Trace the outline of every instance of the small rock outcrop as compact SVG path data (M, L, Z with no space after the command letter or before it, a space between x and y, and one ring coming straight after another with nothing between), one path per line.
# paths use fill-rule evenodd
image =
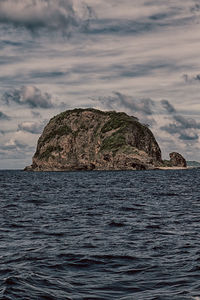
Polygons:
M49 121L38 141L36 152L33 157L33 164L24 169L28 171L57 171L80 170L140 170L153 169L162 165L161 152L158 144L149 128L139 122L137 118L127 115L126 113L111 111L106 112L90 108L91 109L80 109L68 110L56 116Z
M176 152L173 152L169 154L170 158L170 165L173 167L187 167L187 164L185 158L180 154Z

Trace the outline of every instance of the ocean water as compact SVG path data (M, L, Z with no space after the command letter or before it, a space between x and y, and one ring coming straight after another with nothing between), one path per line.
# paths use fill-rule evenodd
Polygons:
M0 171L0 299L24 300L45 299L70 299L77 300L82 299L153 300L200 299L200 169L190 169L192 170L95 172L58 172L32 173L20 171Z

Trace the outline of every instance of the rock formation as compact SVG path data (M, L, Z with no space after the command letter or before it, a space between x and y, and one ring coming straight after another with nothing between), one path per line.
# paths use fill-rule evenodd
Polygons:
M187 164L185 158L180 154L176 152L173 152L169 154L170 158L170 162L169 160L171 166L174 167L187 167Z
M152 133L148 127L142 124L134 117L121 112L110 111L106 112L90 108L91 109L76 109L66 111L52 118L46 126L38 141L37 148L33 158L33 162L31 166L25 168L25 170L38 171L56 171L79 170L102 170L153 169L162 165L161 151Z

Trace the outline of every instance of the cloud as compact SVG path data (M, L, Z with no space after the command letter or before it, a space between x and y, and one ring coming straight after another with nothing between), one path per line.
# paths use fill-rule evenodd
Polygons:
M173 123L160 127L160 129L169 133L170 134L174 135L178 134L178 138L181 140L186 141L198 141L199 137L199 133L196 131L200 129L200 123L196 122L197 121L191 118L187 118L177 113L173 106L171 110L171 105L168 101L163 104L163 101L161 101L162 104L166 109L170 116L171 115Z
M47 93L42 93L39 89L34 86L24 86L18 89L14 89L10 91L4 93L3 97L3 101L8 105L12 103L15 103L21 105L25 105L31 108L41 108L46 109L55 107L52 103L51 95Z
M200 82L200 74L191 75L187 74L183 74L182 76L186 84L187 83L192 83L193 81L193 84L196 80L196 82Z
M169 114L174 113L176 113L176 110L171 104L168 100L161 100L161 103L162 105L166 110Z
M93 20L90 25L89 33L96 34L110 34L114 35L118 34L127 35L129 34L138 36L138 34L142 35L145 33L157 32L164 29L173 28L181 28L187 24L192 24L197 16L198 6L195 6L195 10L192 10L187 0L183 1L177 0L175 4L174 1L166 2L160 0L152 1L142 1L144 0L137 1L135 0L133 5L132 1L118 1L102 1L102 7L100 11L100 18Z
M200 74L197 74L194 78L195 80L200 81Z
M146 115L152 115L153 111L152 112L152 107L154 104L154 102L150 99L134 99L133 97L129 97L118 92L115 92L116 97L118 97L118 100L121 105L132 110L132 111L141 112Z
M169 133L172 134L172 135L180 132L181 128L176 125L177 124L171 123L170 124L160 127L160 129Z
M89 99L100 96L101 100L95 103L99 108L124 111L139 118L141 122L151 124L152 131L161 142L160 146L164 148L165 144L161 138L168 138L167 150L174 146L171 141L181 147L188 144L193 137L193 146L196 141L195 137L199 134L198 126L187 119L191 117L198 122L200 111L199 97L200 89L200 75L199 50L200 46L199 33L199 1L179 0L174 1L150 0L109 0L0 0L0 35L1 95L7 91L10 97L5 97L5 101L9 106L1 106L0 110L12 118L11 121L2 122L1 131L5 131L0 137L0 145L11 138L22 141L30 145L36 143L37 135L29 132L39 130L33 125L24 122L37 122L46 119L62 110L57 103L66 103L67 108L91 106L95 104ZM33 86L56 97L49 100L40 92L44 100L39 101L22 97L22 86ZM198 159L200 153L196 151L197 142L194 147L184 146L194 152ZM68 39L59 36L72 33L72 38ZM4 133L11 127L16 133ZM161 99L174 99L171 101L160 103ZM181 121L180 116L185 118L188 122ZM32 115L33 110L41 115ZM14 95L14 90L18 90L18 96ZM111 94L113 90L121 93ZM180 77L185 74L185 81ZM162 125L166 130L159 130ZM50 106L51 110L42 108ZM29 34L36 33L37 37Z
M15 167L18 166L18 168L23 169L26 164L26 163L23 162L27 161L27 163L30 159L30 155L32 155L34 148L29 146L29 145L17 139L12 138L14 139L11 139L2 146L0 146L0 152L1 166L5 169L9 169L7 168L13 169L13 164L15 161Z
M197 133L181 133L181 136L180 134L179 139L189 141L197 141L199 137Z
M24 122L18 125L18 130L24 131L27 132L34 134L41 134L42 131L44 126L44 123L39 123L39 124L35 122Z
M0 0L0 23L11 25L15 27L23 27L33 32L37 32L41 29L60 30L64 33L69 33L76 28L82 27L86 26L88 20L91 16L92 12L92 8L88 6L83 3L75 5L72 0Z
M188 141L198 141L199 136L197 132L193 130L189 129L191 130L186 129L183 127L176 125L178 124L171 123L171 124L164 126L163 125L160 129L167 132L172 135L176 135L177 134L179 139L181 140Z
M19 151L24 150L29 148L30 147L26 144L20 141L15 139L12 139L10 140L2 146L1 147L2 150L17 150Z
M182 77L185 83L187 83L189 80L189 75L187 74L183 74Z
M181 134L183 130L190 129L200 129L200 123L196 122L197 121L191 118L185 118L184 116L178 115L173 115L173 123L170 123L169 125L161 127L161 129L166 131L172 134L179 133Z
M97 102L100 107L97 108L109 110L123 111L133 116L138 119L143 123L149 126L153 126L156 122L156 121L153 117L154 111L154 107L155 103L152 99L148 98L137 99L131 96L126 95L119 92L113 92L113 96L104 97L100 97L96 99L91 99Z
M196 129L200 129L200 123L196 122L197 121L191 118L186 118L180 115L175 115L174 117L175 121L177 121L181 126L181 127L186 129L191 128Z
M195 3L195 5L190 8L192 9L190 9L192 13L196 13L200 11L200 4L199 3Z
M3 135L5 135L9 133L13 133L16 131L12 129L7 129L5 130L0 130L0 134Z
M132 111L133 112L140 112L144 114L145 115L152 115L153 113L152 107L154 106L154 101L150 99L135 99L134 97L125 95L118 92L113 92L114 96L106 97L99 97L98 100L100 102L104 105L108 107L109 109L113 109L116 107L121 109L124 108Z
M41 118L41 114L39 112L35 111L31 111L32 116L35 118Z
M4 113L0 111L0 120L10 120L10 117L8 116Z

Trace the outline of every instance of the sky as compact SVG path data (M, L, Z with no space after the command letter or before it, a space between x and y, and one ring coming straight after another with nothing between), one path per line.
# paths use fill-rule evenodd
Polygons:
M138 118L142 123L147 124L155 136L161 149L163 159L168 159L169 152L176 151L180 153L188 160L200 160L200 0L100 0L0 0L0 169L23 169L26 165L30 165L37 145L37 141L49 119L59 113L68 109L93 107L97 109L123 111Z

